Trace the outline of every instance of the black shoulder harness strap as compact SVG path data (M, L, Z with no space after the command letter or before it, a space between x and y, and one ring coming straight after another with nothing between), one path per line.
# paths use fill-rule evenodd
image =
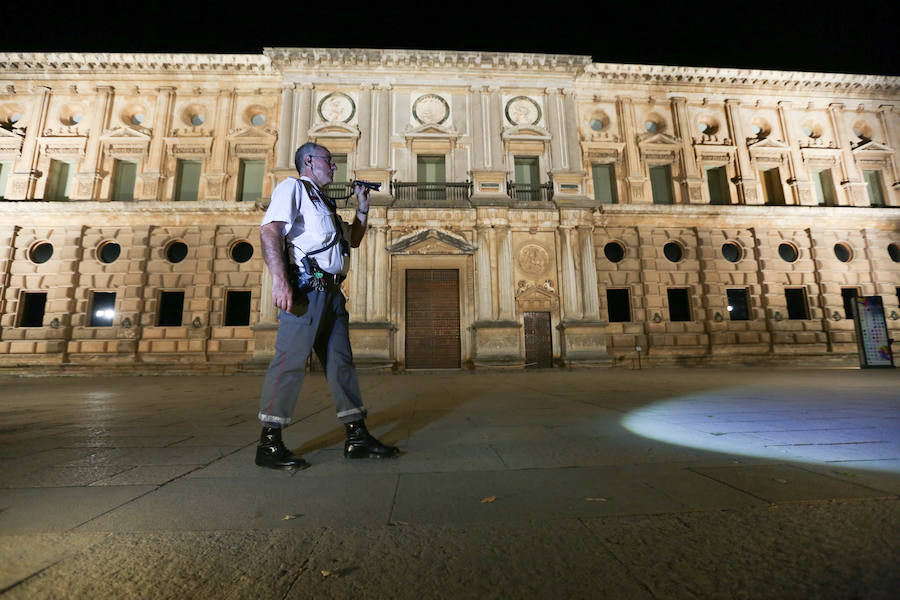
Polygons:
M297 248L307 256L318 254L330 248L338 243L343 237L343 230L333 207L329 206L331 208L331 215L334 222L336 234L332 241L322 247L310 252L303 252L302 248ZM302 179L298 179L304 186L310 199L315 199L314 191L310 182ZM289 243L286 239L286 244L290 244ZM329 205L326 201L326 206Z

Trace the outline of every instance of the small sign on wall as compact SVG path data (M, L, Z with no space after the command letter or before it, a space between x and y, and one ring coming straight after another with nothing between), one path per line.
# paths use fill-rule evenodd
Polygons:
M868 297L856 297L853 303L853 311L858 343L861 367L865 368L880 367L894 367L891 344L887 327L882 300L881 296L870 296Z

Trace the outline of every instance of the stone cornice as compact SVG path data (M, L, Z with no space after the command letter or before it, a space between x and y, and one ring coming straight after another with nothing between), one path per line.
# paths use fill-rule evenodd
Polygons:
M263 51L277 69L321 67L361 68L370 69L434 69L488 71L492 70L542 72L567 72L575 75L591 62L590 56L523 53L465 51L318 48L267 48Z
M789 90L804 92L828 91L833 92L852 92L856 91L879 92L891 95L900 94L900 77L892 76L783 71L751 70L652 65L599 63L593 63L584 67L584 75L589 81L608 83L626 83L700 86L721 85L731 88L754 89L766 88L780 91Z
M13 72L23 74L36 72L62 74L113 73L140 73L145 74L168 73L221 73L234 74L277 75L268 57L260 54L205 54L81 53L65 52L29 53L0 52L0 74Z

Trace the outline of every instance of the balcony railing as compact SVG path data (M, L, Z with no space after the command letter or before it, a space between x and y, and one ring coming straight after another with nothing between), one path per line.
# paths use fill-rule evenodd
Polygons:
M507 183L507 191L508 195L518 201L539 201L548 202L552 199L553 193L553 185L552 181L542 184L530 184L516 183L509 181Z
M331 198L341 198L347 196L353 192L353 186L352 182L333 182L325 187L325 193Z
M393 181L391 185L392 193L396 201L466 201L470 198L472 190L472 182L432 183L406 182Z

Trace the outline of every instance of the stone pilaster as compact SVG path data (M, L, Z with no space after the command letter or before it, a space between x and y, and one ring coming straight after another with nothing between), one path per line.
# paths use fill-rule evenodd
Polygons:
M283 86L281 92L281 107L279 123L280 129L278 139L276 165L276 169L281 170L286 170L293 169L294 148L292 148L292 141L291 136L288 131L285 131L285 125L291 123L294 113L294 92L292 86Z
M10 199L15 200L30 199L34 198L36 186L41 174L37 171L37 167L39 158L38 137L45 128L51 93L51 88L42 86L36 88L39 98L36 103L37 107L34 117L34 125L27 127L20 155L16 162L10 184L11 194Z
M492 287L491 282L492 278L490 264L490 246L489 233L491 229L490 225L480 224L476 226L478 248L475 253L476 269L475 275L476 279L475 291L476 321L487 321L492 320Z
M594 228L585 224L577 227L580 248L583 307L583 318L587 320L600 321L600 314L599 297L596 264L594 254L594 247L592 233Z
M734 141L736 148L736 159L735 163L736 179L735 184L740 204L762 204L763 200L757 192L757 180L751 166L749 153L741 119L740 101L726 98L725 105L727 126L729 135Z
M236 96L236 92L233 88L219 91L216 102L216 120L214 126L214 135L209 164L204 175L206 182L205 200L224 200L228 175L225 169L227 154L227 135Z
M799 140L795 134L796 129L791 101L779 101L777 107L778 115L785 137L784 141L790 146L789 160L787 161L788 173L787 181L791 188L793 197L793 205L817 205L817 200L812 191L807 171L804 167L799 145Z
M620 127L620 132L625 143L626 191L627 202L633 204L648 204L652 202L652 198L645 193L647 178L644 174L640 159L639 150L637 144L637 135L632 98L621 96L616 98L616 109Z
M360 86L359 91L358 120L357 120L360 133L357 143L356 154L358 168L367 168L374 164L372 142L373 139L377 139L373 133L373 117L372 113L373 95L372 84L367 83Z
M686 106L687 100L683 97L671 97L672 112L674 119L675 136L681 140L681 153L683 178L682 191L682 202L693 204L703 203L702 180L696 158L693 151L691 130Z
M100 140L101 134L106 127L114 92L112 86L101 86L96 89L96 96L86 148L86 154L82 162L83 170L75 176L75 183L71 199L78 200L95 200L99 198L102 181L102 156Z
M853 206L867 206L871 203L867 194L866 185L856 164L855 158L852 152L852 145L844 120L844 105L839 103L833 103L828 106L828 113L831 120L836 139L841 151L840 158L842 177L840 184L848 203Z
M572 237L573 228L569 226L559 226L559 237L562 265L561 295L563 300L563 318L567 320L577 320L581 318L581 311L572 243Z
M155 123L153 134L151 138L146 165L141 175L142 181L142 200L162 200L164 191L163 183L167 176L164 165L166 149L164 139L170 133L173 114L174 97L176 91L174 87L162 87L157 89L157 100L155 110Z
M513 278L513 271L510 229L508 225L495 227L498 240L498 263L497 272L499 307L498 318L502 321L515 321L515 299L514 295L515 285Z

